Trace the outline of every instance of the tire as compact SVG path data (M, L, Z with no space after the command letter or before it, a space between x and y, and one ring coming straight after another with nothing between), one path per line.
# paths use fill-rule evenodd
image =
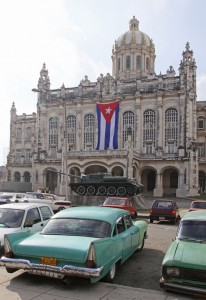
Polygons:
M113 283L114 280L116 276L116 271L117 265L115 264L113 264L110 270L106 276L104 277L104 281L109 283Z
M87 195L94 195L95 193L95 187L91 186L90 185L87 189Z
M142 242L140 246L137 250L138 252L142 251L143 247L144 249L145 240L145 236L144 234Z
M135 193L134 187L132 186L128 186L126 190L127 195L129 196L133 196Z
M134 219L138 218L137 217L137 212L131 217Z
M150 223L153 223L153 219L150 218Z
M106 187L102 186L101 185L98 189L98 195L102 196L106 195L107 189L106 191Z
M81 185L79 187L78 185L76 192L78 193L76 194L83 195L85 194L85 187Z
M6 271L9 273L13 273L19 269L9 268L6 267Z
M122 196L124 196L126 193L126 188L124 187L118 187L117 190L117 195Z
M116 193L116 188L112 186L110 187L108 187L107 192L108 195L110 196L114 196Z
M59 207L57 211L59 212L60 211L65 209L65 207Z

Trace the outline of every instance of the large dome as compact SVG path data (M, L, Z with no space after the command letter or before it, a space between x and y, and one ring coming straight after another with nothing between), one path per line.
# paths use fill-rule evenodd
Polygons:
M112 74L114 78L118 78L122 80L127 79L132 79L144 77L155 73L155 47L153 42L148 35L140 31L139 30L139 22L134 16L129 23L129 30L120 36L115 42L113 46L112 53Z
M123 45L134 44L144 45L150 47L152 42L148 35L140 31L139 30L139 21L133 16L129 23L129 31L126 32L119 37L116 42L116 46L120 47L121 46Z

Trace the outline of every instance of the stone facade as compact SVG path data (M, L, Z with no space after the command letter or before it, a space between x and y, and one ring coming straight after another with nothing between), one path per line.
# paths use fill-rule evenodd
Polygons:
M50 191L62 195L69 192L66 188L68 181L77 181L82 174L101 172L110 172L114 175L122 175L133 177L144 185L144 192L151 192L156 196L161 196L165 194L176 194L177 197L193 196L205 190L205 135L206 102L197 102L196 95L196 63L188 42L180 60L178 76L171 65L165 74L155 74L155 46L152 40L144 33L139 30L139 22L134 16L129 22L129 30L122 35L115 41L112 51L112 74L100 75L96 82L91 82L86 75L77 87L65 87L50 89L49 73L44 63L36 90L32 90L37 93L37 112L30 115L16 115L15 103L11 107L11 116L10 151L8 156L7 165L8 181L31 181L34 191L41 187L49 187ZM108 103L119 100L119 112L118 149L96 150L98 132L97 127L96 103Z

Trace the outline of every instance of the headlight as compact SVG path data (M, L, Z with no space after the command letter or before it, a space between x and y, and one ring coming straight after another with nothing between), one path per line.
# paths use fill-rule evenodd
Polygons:
M180 269L175 267L169 267L167 268L166 269L166 274L169 276L174 276L178 277L180 274Z

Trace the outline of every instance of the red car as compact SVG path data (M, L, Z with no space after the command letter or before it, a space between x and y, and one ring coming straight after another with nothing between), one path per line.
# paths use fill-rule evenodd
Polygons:
M149 217L150 219L150 223L153 223L154 220L159 221L164 220L168 220L172 223L174 224L178 221L180 220L180 216L179 212L178 207L175 201L166 199L164 200L154 200L154 201L150 210L150 214Z
M112 197L107 197L104 202L102 206L106 207L110 207L124 209L130 212L130 214L132 218L136 218L137 216L137 208L138 207L134 206L133 202L130 198Z
M191 202L191 207L190 205L189 211L193 211L201 209L206 209L206 201L202 200L195 200Z

